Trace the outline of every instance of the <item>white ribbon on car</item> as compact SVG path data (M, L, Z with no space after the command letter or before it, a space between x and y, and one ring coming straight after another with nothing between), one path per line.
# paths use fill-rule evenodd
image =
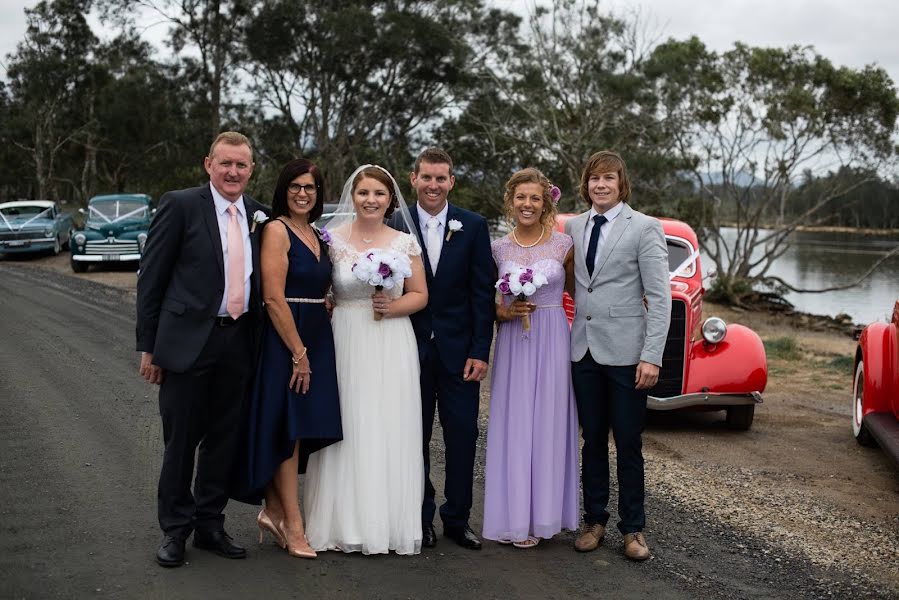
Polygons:
M102 212L97 209L93 206L89 206L89 210L94 214L98 216L110 224L126 219L138 213L146 210L146 206L140 207L125 214L117 217L111 220Z
M16 232L20 231L29 224L33 221L46 215L51 212L51 208L47 208L42 211L34 216L23 223L16 229L14 229L13 225L9 222L5 214L0 210L0 216L2 216L3 220L9 230L16 231Z
M669 281L671 281L676 277L681 276L686 269L699 257L700 253L699 249L695 249L690 256L685 259L681 264L669 273Z

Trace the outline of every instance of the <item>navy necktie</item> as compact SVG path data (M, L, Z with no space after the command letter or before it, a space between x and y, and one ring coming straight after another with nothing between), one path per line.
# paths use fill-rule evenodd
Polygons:
M601 215L595 215L593 218L594 223L589 242L586 257L586 266L589 274L592 276L594 269L597 248L600 235L601 226L607 222L606 216Z

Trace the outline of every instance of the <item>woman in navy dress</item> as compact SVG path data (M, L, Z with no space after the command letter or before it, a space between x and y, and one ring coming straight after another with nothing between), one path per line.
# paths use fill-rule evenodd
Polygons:
M307 542L298 497L297 473L304 473L309 455L342 439L342 434L335 361L334 339L324 298L331 285L331 265L326 246L312 224L323 212L323 179L317 166L305 159L296 159L285 165L279 177L273 197L272 220L266 222L262 237L261 278L267 316L262 335L260 356L249 409L246 495L242 499L258 503L264 495L265 505L257 517L261 540L266 529L293 556L313 559L316 555Z

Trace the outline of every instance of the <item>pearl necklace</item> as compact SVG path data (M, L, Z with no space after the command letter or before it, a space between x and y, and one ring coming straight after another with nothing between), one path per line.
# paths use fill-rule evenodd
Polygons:
M541 224L541 233L539 237L532 243L527 245L521 243L518 239L515 232L516 226L511 232L511 236L514 242L518 245L523 248L530 248L535 246L542 241L542 239L545 233L545 226Z

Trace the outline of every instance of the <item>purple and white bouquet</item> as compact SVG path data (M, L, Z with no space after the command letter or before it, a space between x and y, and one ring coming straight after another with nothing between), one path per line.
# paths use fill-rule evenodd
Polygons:
M411 260L408 255L390 250L372 249L361 253L352 267L352 271L358 279L374 287L378 291L389 290L402 284L403 280L412 276ZM373 318L377 321L382 320L383 314L375 312Z
M496 289L503 295L516 296L517 300L524 301L529 297L536 293L537 290L548 282L547 277L542 273L529 268L518 267L504 274L495 284ZM525 315L522 319L522 327L524 331L529 331L530 327L530 322L529 315Z

